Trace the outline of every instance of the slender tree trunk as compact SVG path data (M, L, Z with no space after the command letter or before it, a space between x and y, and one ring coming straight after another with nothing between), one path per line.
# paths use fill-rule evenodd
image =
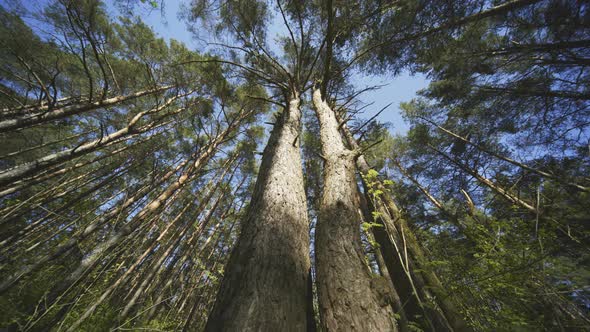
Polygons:
M183 188L186 184L193 180L195 173L203 167L213 156L221 144L224 143L227 137L239 128L243 120L247 118L252 112L242 112L236 119L232 121L224 131L220 133L208 144L206 148L187 168L177 180L171 183L155 198L148 204L142 208L140 212L135 215L132 220L114 232L104 241L95 246L85 258L80 262L79 266L59 283L53 287L47 296L47 301L39 311L39 315L43 315L48 308L62 296L71 287L78 284L98 263L104 253L116 247L132 233L137 231L146 225L141 222L153 215L164 207L168 202L172 200L179 190ZM35 269L39 268L40 265L35 264L34 266L27 266L24 271L24 274L15 274L9 281L2 283L1 291L6 291L19 279L25 274L32 272ZM61 255L75 245L76 241L68 241L66 246L60 248L56 254ZM57 256L52 255L46 256L41 261L47 261L55 258ZM96 224L89 226L92 233L96 229Z
M465 231L466 225L461 222L456 214L448 209L437 199L429 192L429 190L420 184L417 179L412 176L401 164L397 159L393 161L394 164L406 178L410 180L423 194L431 203L433 205L442 212L455 227L465 235ZM473 214L472 208L473 204L469 197L468 205L469 207L469 213ZM467 198L469 196L463 191Z
M161 266L157 273L158 281L151 284L150 288L154 290L159 289L159 294L155 301L155 303L150 310L147 317L147 322L151 321L156 314L162 303L165 302L164 297L167 290L182 272L182 266L189 260L189 256L194 256L195 246L192 235L183 249L184 254L175 256L169 264L165 268ZM231 233L236 223L235 216L236 210L232 211L232 205L217 219L219 220L213 228L211 234L199 251L199 257L207 257L202 261L209 262L214 253L218 244L227 238ZM228 219L233 219L230 227L220 227L220 225ZM234 191L233 198L246 180L245 176L239 186ZM174 271L175 265L180 261L181 263L178 269ZM243 201L236 211L241 211L244 203ZM214 235L217 235L213 244L209 245ZM166 281L165 285L161 285L163 281ZM231 243L226 244L231 248ZM208 255L205 255L206 250L208 250ZM166 278L162 278L159 276L166 276Z
M133 117L125 127L106 136L81 145L75 148L68 149L54 153L30 162L19 165L7 170L0 172L0 185L4 186L11 184L25 176L38 172L56 164L71 160L84 154L89 153L113 143L122 138L133 134L147 131L157 125L156 120L139 128L135 127L144 116L160 112L172 104L179 97L177 96L168 99L164 104L151 110L144 111L137 114ZM179 108L174 114L185 109Z
M373 276L365 262L361 246L360 231L361 220L359 195L356 180L355 158L358 152L346 148L339 132L339 126L333 111L322 98L320 90L316 89L313 93L313 104L320 123L320 134L322 150L325 159L324 170L324 185L316 231L316 259L318 294L321 320L324 331L397 331L393 310L390 305L390 295L387 288L380 287L380 277Z
M405 303L402 302L401 299L394 286L394 280L398 280L398 278L393 278L385 261L379 244L377 243L378 248L374 248L375 258L379 267L379 269L384 280L387 284L386 287L390 287L391 295L391 305L395 314L399 316L398 321L399 330L404 332L408 330L408 320L406 314ZM366 222L373 222L373 217L371 212L376 210L368 197L367 188L365 188L365 195L360 195L361 207L365 221ZM385 232L382 227L371 227L371 233L366 234L368 235L372 241L376 242L376 233L381 232L382 237ZM404 276L402 274L402 281ZM395 248L389 248L393 250Z
M301 122L300 100L297 95L292 98L275 125L263 154L261 166L249 208L243 220L241 233L237 244L232 252L216 301L205 327L205 331L305 331L307 324L306 312L308 271L310 267L308 223L306 202L299 144L299 137Z
M8 160L25 153L33 151L42 148L71 140L73 140L82 136L93 133L96 130L90 130L85 132L73 135L52 141L46 142L33 146L22 149L12 152L6 154L0 157L0 160ZM66 145L67 143L62 144ZM71 142L68 143L71 144Z
M474 177L480 182L504 198L512 203L520 206L526 209L532 213L538 213L537 208L516 196L512 194L507 190L496 184L495 184L490 180L478 173L474 170L466 166L460 162L452 158L443 152L437 149L429 144L428 147L429 147L443 157L461 169L461 170Z
M183 230L183 234L165 251L155 263L149 273L143 277L143 281L135 291L120 314L121 321L122 320L126 319L137 302L138 298L143 294L146 289L160 270L159 268L163 266L165 260L173 250L177 247L187 231L190 231L190 223L186 229L187 230ZM197 237L201 235L203 229L207 226L224 195L222 191L207 213L204 217L197 230L194 231Z
M380 246L386 264L394 282L395 287L399 294L406 310L407 318L411 320L418 315L424 315L432 328L438 331L452 330L457 331L470 331L463 317L449 298L436 274L428 268L426 258L420 245L402 215L397 206L381 182L377 179L376 183L377 189L383 192L379 202L373 202L383 224L383 229L375 228L375 237ZM359 148L358 144L345 124L341 126L348 144L355 149ZM370 167L362 155L357 160L357 166L362 174L368 174Z
M89 224L78 233L74 235L68 240L60 244L51 252L41 256L29 264L22 266L19 270L9 277L4 280L0 285L0 294L6 292L12 285L23 277L37 270L46 263L56 259L69 251L77 245L79 241L82 241L92 234L99 230L101 226L125 211L128 207L137 202L156 187L166 181L185 165L190 160L186 160L178 166L164 174L154 186L147 185L137 190L134 194L119 205Z
M0 191L0 198L31 186L48 180L60 175L67 174L82 167L90 165L107 158L112 158L132 148L134 148L155 138L162 134L160 132L138 141L101 155L86 161L79 162L73 165L61 168L57 167L48 169L48 170L37 173L28 178L17 181L12 184L13 186L4 190ZM4 213L0 212L0 216ZM62 186L63 182L59 185Z
M0 133L18 129L26 128L38 124L67 117L87 111L111 106L133 99L150 94L161 92L172 88L172 86L159 87L159 88L141 91L129 95L119 96L85 104L66 106L52 110L48 110L48 106L42 106L33 110L36 112L40 112L30 115L24 115L12 119L6 120L0 122Z
M94 311L119 285L127 280L127 279L143 261L162 240L170 230L174 230L172 226L178 228L177 233L168 238L167 242L169 242L168 247L164 252L160 254L160 257L152 268L153 271L162 264L169 254L178 244L186 233L190 230L193 223L190 221L185 221L181 228L179 224L183 221L182 217L187 211L189 207L195 207L191 204L187 204L168 225L164 229L157 238L154 238L149 246L136 260L117 281L110 286L91 306L87 308L83 315L73 324L69 327L67 331L75 331L81 322L90 316ZM223 172L219 178L216 185L213 185L214 179L211 179L206 187L209 188L209 192L199 204L195 218L199 214L223 180L228 169L227 167L234 161L233 157L225 166ZM121 316L126 318L126 313L133 305L137 296L134 296L128 303ZM223 194L221 194L203 222L207 222L217 205ZM152 278L148 276L144 280L145 285L149 284Z
M4 108L0 109L0 117L9 117L17 115L23 115L18 113L45 111L49 109L49 107L59 105L59 107L69 106L83 99L80 95L79 97L65 97L60 99L54 100L52 104L45 100L43 100L36 104L32 105L20 105L22 106Z
M108 186L106 185L111 185L112 180L119 176L123 175L129 171L130 167L126 168L107 177L106 177L101 181L90 188L82 192L75 196L65 200L65 203L61 206L54 209L49 213L38 219L29 221L29 223L23 228L19 230L15 230L11 236L1 241L0 245L5 246L15 245L14 241L27 239L26 237L47 227L55 220L64 219L62 215L65 212L74 207L81 201L96 191ZM75 191L81 189L88 183L84 183L80 188L75 188Z

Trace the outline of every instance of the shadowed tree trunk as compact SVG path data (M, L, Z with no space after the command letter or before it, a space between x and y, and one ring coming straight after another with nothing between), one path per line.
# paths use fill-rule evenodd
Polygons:
M324 170L324 185L316 231L316 256L318 295L322 325L325 331L396 331L397 329L391 305L390 287L382 287L382 277L373 276L365 262L364 252L361 247L360 228L362 220L356 178L355 158L358 152L345 148L334 112L322 98L320 90L316 88L313 93L313 102L320 124L320 135L322 150L325 159Z
M373 202L374 208L379 214L379 220L384 224L383 228L374 228L375 239L379 244L386 264L405 309L407 318L411 320L417 316L424 316L433 330L438 331L467 331L471 330L449 297L435 273L428 268L426 258L419 243L410 229L393 199L380 181L376 178L376 189L383 192L378 202ZM354 149L359 149L358 144L345 124L342 127L344 135L349 145ZM356 164L361 174L368 174L370 167L362 155L357 160Z
M298 96L293 96L275 125L263 154L260 170L249 208L242 222L241 234L229 260L216 302L208 319L205 331L305 331L307 324L306 305L307 307L308 273L310 266L307 210L299 143L299 136L301 121L300 101Z
M375 258L384 281L384 286L390 287L391 295L391 305L397 319L399 330L403 332L409 331L408 328L408 321L406 313L408 303L402 303L401 299L394 286L394 280L398 279L393 277L385 260L379 242L375 240L378 235L383 236L385 232L383 227L371 227L371 232L367 234L371 241L376 243L374 250ZM372 222L374 218L373 218L372 213L375 209L368 196L367 189L365 186L364 191L365 195L360 195L361 209L362 210L365 222ZM393 254L392 250L387 254ZM392 272L399 272L403 273L403 271L394 271Z

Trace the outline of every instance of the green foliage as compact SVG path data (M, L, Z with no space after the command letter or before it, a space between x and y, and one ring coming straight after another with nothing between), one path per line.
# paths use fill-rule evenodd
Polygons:
M418 332L422 332L424 331L419 324L416 323L412 321L409 321L407 327L409 331Z
M145 4L145 3L149 3L150 7L151 5L153 9L158 8L158 2L155 0L140 0L141 2Z

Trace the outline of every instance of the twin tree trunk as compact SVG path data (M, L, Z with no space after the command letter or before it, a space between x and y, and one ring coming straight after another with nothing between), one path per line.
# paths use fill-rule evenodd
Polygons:
M241 233L227 265L217 298L206 325L206 331L295 331L312 330L314 326L308 283L310 266L307 210L298 138L301 124L300 98L294 96L275 124L262 158L260 171L249 208L243 221ZM313 103L320 125L320 136L324 165L324 185L317 225L315 242L318 298L322 326L325 331L398 331L393 307L400 304L395 292L381 277L373 275L367 265L361 243L360 228L363 218L356 176L358 145L349 143L353 150L346 147L340 133L340 127L335 113L323 99L319 88L313 91ZM443 330L468 330L454 308L440 291L440 284L434 275L417 273L414 260L408 267L416 284L400 287L408 291L402 302L412 302L415 295L423 300L436 298L441 310L423 308L409 311L413 314L425 313L432 325ZM386 263L394 284L407 278L400 265ZM413 259L421 254L411 234L405 234L412 240L407 243ZM386 244L392 241L402 243L401 239L384 235L380 242ZM400 249L387 247L392 254ZM429 286L435 288L431 290L435 295L426 290ZM396 261L389 256L384 260ZM386 209L381 213L390 214Z
M241 233L227 265L216 301L207 321L205 331L293 331L314 330L314 323L308 284L310 264L307 208L298 139L301 123L301 114L298 96L294 96L277 121L264 151L257 181L247 213L242 223ZM320 90L314 90L313 101L319 121L322 150L325 156L324 188L316 232L316 253L318 296L323 329L327 331L397 331L392 305L392 295L379 276L373 276L365 261L365 256L361 246L360 229L362 218L356 179L355 152L346 148L342 140L335 114L322 98Z
M393 331L397 330L393 311L391 307L391 295L378 277L372 275L365 261L365 256L361 246L360 229L362 219L358 189L357 188L355 159L358 153L346 148L339 131L339 124L333 111L323 99L319 88L313 91L313 103L320 125L320 134L322 153L325 159L324 170L324 185L316 231L316 262L318 295L321 320L325 331Z
M308 323L312 324L308 285L310 265L309 252L309 227L299 144L299 134L301 123L300 96L294 95L275 125L263 154L259 173L249 208L242 222L241 234L228 262L216 301L205 327L205 331L302 331L308 328Z

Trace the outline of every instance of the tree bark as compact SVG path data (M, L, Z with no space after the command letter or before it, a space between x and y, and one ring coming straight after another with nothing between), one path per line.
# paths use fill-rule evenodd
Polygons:
M308 272L310 267L308 223L305 191L299 146L299 136L301 123L300 98L295 94L276 123L263 154L261 166L249 208L243 220L241 233L227 265L225 274L215 303L205 327L205 331L305 331L307 324L306 312Z
M320 123L320 135L322 150L325 159L324 170L324 185L316 231L316 260L318 293L321 323L325 331L398 331L391 305L389 287L381 287L380 277L372 275L364 259L364 253L361 247L360 226L362 222L359 197L355 175L355 158L358 153L345 147L339 132L339 126L334 113L327 103L323 100L319 88L313 91L313 104Z

